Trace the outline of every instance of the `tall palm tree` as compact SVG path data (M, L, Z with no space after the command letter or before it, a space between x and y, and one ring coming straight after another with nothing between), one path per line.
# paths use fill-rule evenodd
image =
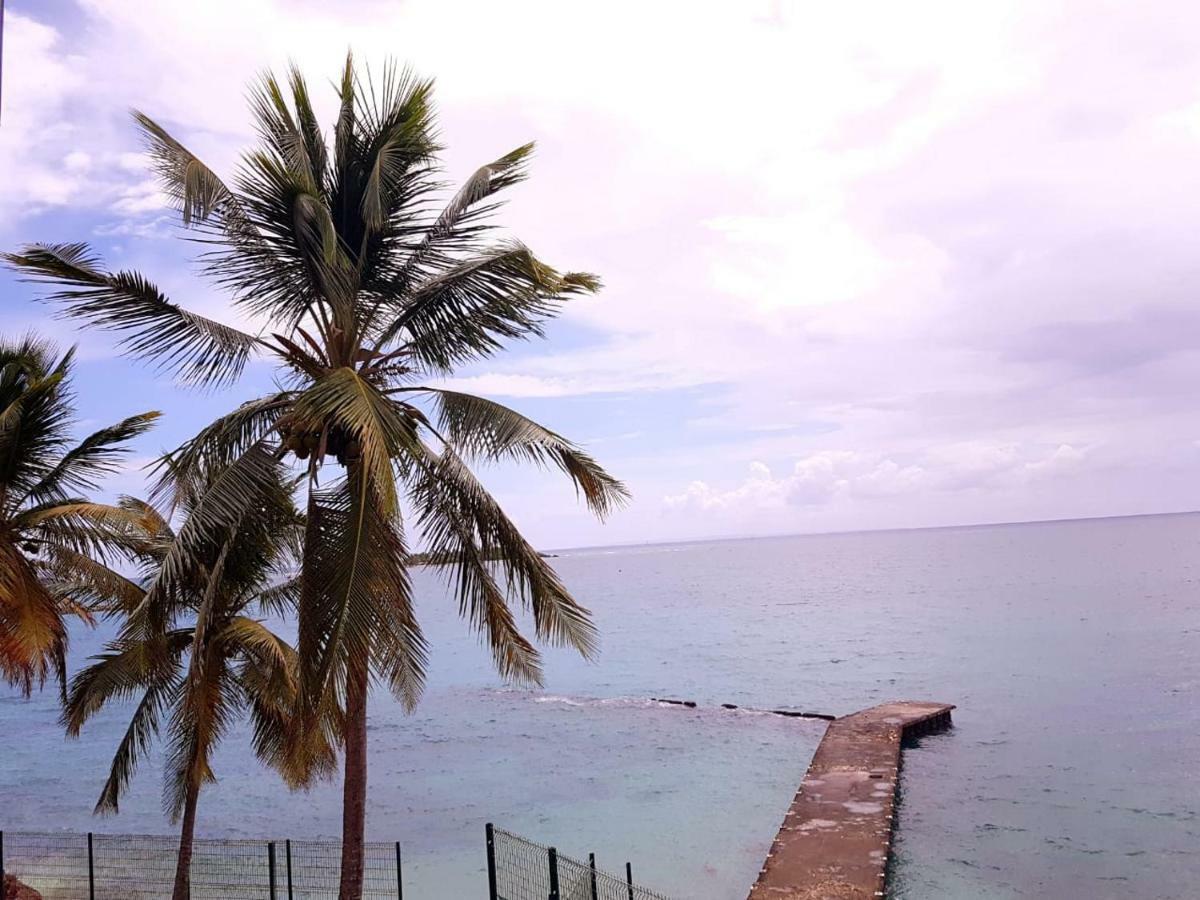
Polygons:
M131 354L160 363L186 381L212 385L235 381L253 355L272 357L282 370L278 390L215 421L171 455L161 486L201 465L229 466L250 480L264 460L292 454L310 477L298 616L302 721L313 725L334 697L346 712L341 900L361 898L366 785L366 700L372 680L381 680L410 708L422 686L427 649L411 603L404 518L435 557L454 560L452 580L462 614L486 636L500 673L514 680L540 681L539 652L517 628L514 606L530 608L537 637L593 654L597 641L589 616L468 467L471 460L519 460L561 468L592 511L603 517L628 497L624 488L575 443L491 400L423 383L499 351L506 340L536 337L569 297L598 290L595 276L552 269L518 241L496 241L491 220L499 192L523 180L533 145L522 146L481 168L442 206L430 82L389 66L379 81L359 77L348 57L338 85L338 112L328 144L314 115L306 82L293 68L285 85L267 75L251 96L260 147L246 155L233 181L227 184L154 120L135 114L165 190L208 249L201 259L202 270L263 328L256 336L182 310L139 273L111 271L83 244L32 245L6 259L33 279L55 286L50 295L66 314L118 332ZM232 515L246 500L226 491L211 508Z
M105 583L115 576L105 563L121 542L112 527L126 517L121 510L79 496L95 489L99 478L114 471L126 453L128 441L148 430L158 414L150 411L98 431L73 446L71 434L76 418L70 380L73 350L59 356L52 344L30 336L16 340L0 339L0 677L28 693L52 671L63 677L67 636L64 616L75 615L90 621L96 610L88 598L62 588L65 581Z
M147 753L154 737L165 727L170 757L164 772L164 806L173 821L181 821L173 900L187 900L199 793L204 784L216 780L210 763L216 747L235 721L248 713L252 722L256 754L294 784L318 770L332 770L336 760L331 744L297 768L295 747L290 743L289 721L298 695L299 665L295 650L252 614L278 612L294 604L299 583L292 574L304 528L287 487L278 481L258 488L254 512L203 535L187 524L205 512L205 496L193 493L182 499L186 521L178 535L153 505L127 497L121 504L137 521L136 534L130 542L141 565L143 587L131 580L112 582L104 597L132 608L120 634L72 680L63 715L69 734L77 737L85 723L109 701L138 697L130 723L116 751L95 812L114 813L141 757Z

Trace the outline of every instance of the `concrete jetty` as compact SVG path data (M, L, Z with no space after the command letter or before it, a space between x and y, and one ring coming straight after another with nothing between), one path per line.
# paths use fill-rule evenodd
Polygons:
M949 726L952 705L927 702L894 701L833 720L828 727L771 848L748 900L854 900L884 897L903 739Z

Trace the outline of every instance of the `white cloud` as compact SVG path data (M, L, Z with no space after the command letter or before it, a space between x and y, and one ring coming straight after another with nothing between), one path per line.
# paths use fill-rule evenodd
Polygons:
M605 292L570 304L571 345L529 346L460 374L452 384L496 396L561 402L596 393L662 392L662 422L635 459L645 496L682 498L675 507L733 511L768 507L808 528L836 511L844 524L872 524L894 498L919 498L926 516L953 520L1097 510L1101 493L1113 503L1200 504L1200 473L1174 449L1189 445L1194 399L1184 387L1200 377L1193 236L1200 227L1200 52L1200 10L1184 4L917 3L874 5L747 3L472 4L466 29L462 4L213 0L199 17L187 4L86 0L70 30L9 10L4 111L0 140L0 231L15 241L36 212L65 207L94 217L77 235L122 239L122 266L155 261L142 239L165 233L162 205L127 117L128 106L143 108L177 131L222 173L253 138L244 88L261 70L294 60L308 73L326 122L334 104L327 84L347 46L372 64L394 54L437 78L448 174L455 179L531 137L540 141L531 181L515 192L503 220L552 263L600 272ZM177 268L148 272L174 296L229 321L222 299ZM702 409L676 410L665 393L687 388L704 394ZM771 462L740 484L725 485L723 473L756 459ZM1077 488L1102 467L1111 477L1101 492Z
M851 501L875 501L889 503L896 497L906 496L909 502L931 492L969 490L993 491L1020 488L1035 482L1069 476L1085 458L1085 452L1065 444L1052 449L1005 446L962 445L940 448L905 464L883 455L845 450L824 451L796 460L789 473L777 477L763 461L752 462L748 477L734 488L720 489L702 480L693 481L680 493L662 498L665 509L742 514Z

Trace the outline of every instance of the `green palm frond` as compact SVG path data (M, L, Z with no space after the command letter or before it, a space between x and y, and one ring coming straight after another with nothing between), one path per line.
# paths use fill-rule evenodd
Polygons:
M99 478L117 471L119 462L129 454L127 442L147 432L161 415L157 412L150 412L128 418L115 425L104 428L90 435L66 453L50 472L30 491L29 498L36 502L48 497L62 496L69 491L96 490Z
M573 295L598 291L599 280L584 273L559 273L538 260L529 249L518 243L507 243L450 265L411 289L402 311L382 330L376 345L384 349L399 339L415 358L431 372L448 372L461 363L490 356L504 347L504 341L542 336L544 324L558 314L564 301Z
M389 514L368 486L365 476L350 476L325 489L310 491L298 644L305 693L304 704L310 718L320 706L320 697L344 670L349 660L369 660L388 681L398 697L409 706L415 704L423 684L427 647L413 613L404 542L393 514Z
M281 469L276 455L268 444L261 440L214 476L190 509L188 516L161 562L154 580L148 588L148 594L189 587L188 576L211 555L214 547L223 544L246 520L257 512L266 495L280 481Z
M270 434L294 397L292 392L281 392L243 403L232 412L219 418L203 428L193 437L154 463L151 474L157 478L151 496L173 502L175 485L203 482L206 473L220 471Z
M115 814L119 812L120 799L135 774L138 762L148 753L154 737L157 733L162 715L171 694L178 692L182 682L176 677L161 684L155 683L146 689L133 714L110 764L110 770L94 809L95 814Z
M57 286L48 297L61 305L64 315L123 335L120 344L130 355L156 363L163 371L170 371L186 383L200 385L220 385L234 382L241 374L257 339L232 327L192 313L170 302L156 286L136 272L107 272L85 243L67 244L32 244L19 253L4 254L2 258L31 281Z
M181 213L185 225L216 219L223 225L241 225L244 219L238 200L218 176L150 117L139 111L134 111L134 119L142 133L154 170L159 178L160 186Z
M72 348L55 363L52 355L38 360L12 361L3 367L3 384L6 402L0 428L0 485L4 485L3 500L8 510L20 504L34 487L53 470L56 456L67 449L69 429L75 417L73 398L68 383L74 352Z
M472 534L478 551L483 560L495 560L513 597L532 610L538 637L553 643L573 647L586 657L593 657L597 650L596 630L588 611L573 599L553 569L529 543L454 451L447 446L438 455L431 452L413 474L409 494L417 521L433 553L453 553L462 545L462 534Z
M426 232L421 242L405 261L401 274L411 276L430 269L435 259L439 262L454 258L461 253L476 250L478 238L487 231L478 224L497 210L498 204L492 201L496 194L525 180L528 176L528 163L534 149L534 143L528 143L477 169L445 207ZM403 278L402 283L409 283L415 278Z
M325 140L313 109L307 83L300 71L294 65L289 68L288 82L294 108L296 127L304 148L304 157L309 167L313 182L324 195L328 190L328 151Z
M629 493L622 483L610 475L590 456L569 440L513 410L493 401L473 395L440 389L414 387L413 391L428 393L436 400L439 430L461 456L495 461L507 459L554 465L568 475L593 512L602 519L628 501Z

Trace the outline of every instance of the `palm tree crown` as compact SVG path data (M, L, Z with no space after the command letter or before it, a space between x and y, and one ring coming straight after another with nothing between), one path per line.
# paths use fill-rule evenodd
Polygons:
M188 897L188 875L199 791L215 778L211 765L213 752L234 721L248 713L252 723L256 754L294 784L332 769L335 757L328 742L318 747L316 754L296 765L301 748L291 740L290 720L298 694L299 666L295 651L256 617L293 608L297 583L293 575L304 527L280 468L278 479L259 494L253 513L208 535L181 536L191 516L204 506L204 492L190 491L180 499L185 524L178 535L159 511L143 501L125 497L120 504L132 517L128 545L141 566L141 582L113 580L105 597L130 609L118 636L72 680L63 716L69 734L77 736L87 720L113 699L137 698L130 723L118 747L95 811L114 812L141 756L165 724L170 752L164 775L164 807L173 820L183 817L175 900Z
M180 536L157 509L142 500L126 497L120 503L134 522L127 543L142 569L137 580L116 577L101 596L129 609L118 635L71 682L63 717L69 734L78 735L84 724L110 700L138 697L130 725L118 749L95 811L114 812L140 757L168 711L172 759L164 774L164 806L173 819L181 813L187 789L214 780L209 761L218 741L241 711L251 712L259 755L293 781L284 746L287 719L294 706L299 667L293 648L267 628L260 617L286 611L294 605L297 583L292 574L304 526L283 484L262 500L255 514L222 533L209 535L203 551L187 550L188 566L172 573L166 572L180 553ZM183 521L204 502L193 496L184 504Z
M144 413L98 431L73 446L70 435L76 416L69 384L73 351L59 356L51 344L29 337L15 342L0 341L0 677L28 692L52 670L62 676L67 639L64 616L73 614L89 620L97 610L87 591L76 590L81 585L104 585L119 577L104 564L112 553L120 551L118 532L113 529L126 518L120 509L88 500L81 494L96 489L99 478L115 470L126 450L126 442L149 429L158 413Z

